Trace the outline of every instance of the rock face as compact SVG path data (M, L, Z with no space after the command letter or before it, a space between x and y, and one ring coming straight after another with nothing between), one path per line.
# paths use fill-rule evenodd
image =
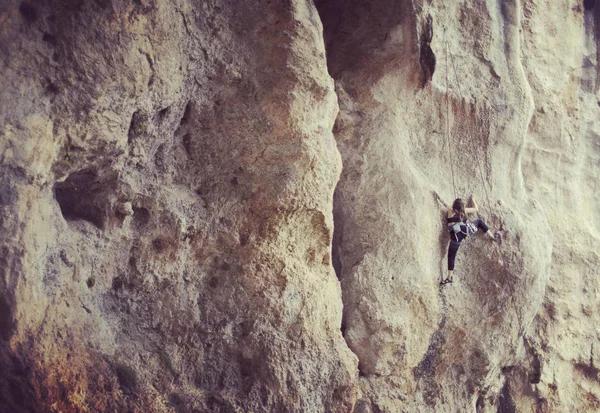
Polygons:
M559 2L550 6L544 2L490 1L433 3L418 1L318 2L324 26L330 72L335 80L341 110L334 129L344 165L334 202L335 226L333 257L343 290L345 339L359 359L361 397L356 411L480 412L591 411L599 408L600 382L590 349L599 338L591 323L597 322L597 296L582 303L581 290L588 296L597 293L597 284L590 275L597 271L600 204L591 186L598 183L598 124L595 9L589 2ZM438 291L437 283L445 273L447 240L444 230L445 209L456 196L478 198L481 213L489 224L503 233L501 250L480 239L460 249L454 285ZM566 316L579 331L567 334L555 308L562 300L567 300ZM557 35L563 25L568 31Z
M234 8L223 2L90 1L4 2L2 6L2 133L2 213L0 325L2 329L1 412L118 412L349 411L356 397L356 360L340 334L342 307L340 287L331 264L332 196L342 167L331 130L338 110L333 81L328 75L320 20L315 7L305 3L238 2Z
M0 126L0 412L538 412L595 411L600 409L599 343L600 133L598 49L600 6L593 1L489 0L442 2L415 0L218 1L7 0L0 4L1 107ZM446 269L445 209L457 196L477 199L482 217L503 236L501 249L477 234L472 244L459 248L454 284L438 288Z

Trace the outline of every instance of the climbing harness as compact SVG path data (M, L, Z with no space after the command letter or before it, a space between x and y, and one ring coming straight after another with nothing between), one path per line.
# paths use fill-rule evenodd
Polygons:
M454 237L457 242L461 242L458 234L463 234L467 240L469 245L471 244L473 235L477 230L474 224L468 221L466 222L460 221L449 227L448 229ZM463 226L465 227L465 231L463 231Z

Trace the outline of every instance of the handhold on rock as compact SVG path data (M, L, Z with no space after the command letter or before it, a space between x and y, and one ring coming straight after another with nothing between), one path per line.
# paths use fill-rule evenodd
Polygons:
M131 202L121 202L123 203L119 203L116 209L117 212L121 214L126 216L130 216L134 215L134 213Z

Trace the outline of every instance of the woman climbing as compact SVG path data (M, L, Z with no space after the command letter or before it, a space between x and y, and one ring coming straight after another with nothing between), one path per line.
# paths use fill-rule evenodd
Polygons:
M465 202L459 198L454 201L451 209L448 209L447 223L450 236L450 242L448 250L448 271L446 279L442 280L440 284L444 285L452 282L453 273L456 254L461 243L464 239L470 237L476 232L478 228L482 229L486 236L493 242L499 242L499 234L492 235L488 227L482 219L476 219L473 221L467 221L467 214L478 212L478 206L472 199L473 207L465 208Z

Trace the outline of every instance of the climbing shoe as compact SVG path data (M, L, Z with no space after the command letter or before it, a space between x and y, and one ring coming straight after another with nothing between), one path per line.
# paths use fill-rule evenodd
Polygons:
M502 237L501 239L501 234L500 232L496 232L491 240L493 242L499 244L497 245L501 245Z

